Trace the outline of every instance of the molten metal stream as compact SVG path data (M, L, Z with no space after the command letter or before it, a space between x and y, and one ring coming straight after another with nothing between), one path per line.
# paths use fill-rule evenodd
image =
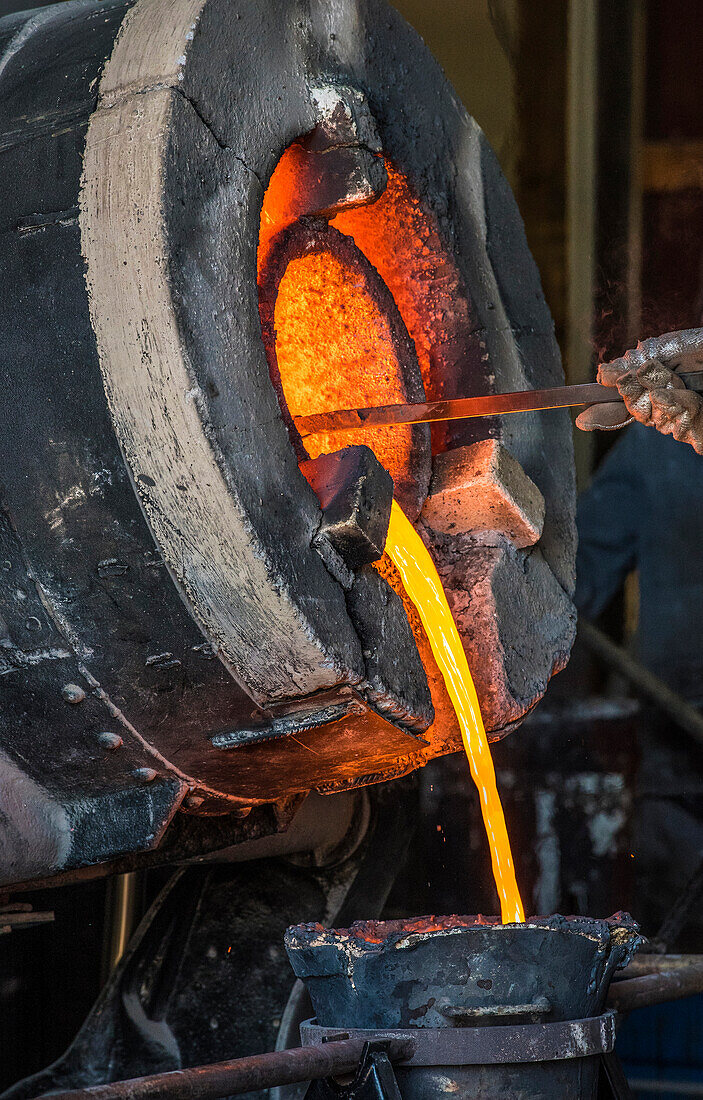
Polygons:
M385 549L399 571L405 590L417 609L458 718L464 745L472 776L479 792L482 814L490 848L493 872L500 900L503 923L524 921L524 911L516 880L510 845L502 806L497 788L494 767L481 715L479 702L463 647L436 568L426 547L399 505L394 499Z

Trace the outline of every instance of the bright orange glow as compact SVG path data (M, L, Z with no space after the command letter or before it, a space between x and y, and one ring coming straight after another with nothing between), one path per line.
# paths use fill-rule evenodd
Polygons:
M477 324L462 278L435 219L417 197L405 176L387 159L388 185L375 204L342 211L330 224L353 239L357 246L369 259L389 289L415 346L428 400L487 392L480 356L473 346L471 335ZM448 430L447 424L432 425L433 450L445 450Z
M261 212L258 254L258 266L260 271L277 236L305 211L304 203L307 187L307 174L310 170L310 157L297 142L287 148L277 164L265 193Z
M462 321L466 317L467 309L458 274L440 238L433 221L423 209L404 176L387 160L388 185L380 198L371 206L358 207L337 214L330 224L355 240L357 245L371 261L389 288L415 344L427 392L434 396L436 384L432 364L432 351L447 343L456 322L457 311L462 311Z
M436 220L420 202L403 174L387 161L388 187L376 202L343 211L325 226L306 203L318 185L319 158L295 142L282 156L270 180L262 206L258 260L261 322L272 378L289 416L421 399L410 392L423 384L428 400L486 390L482 342L473 336L477 323L462 280ZM446 751L455 747L454 709L480 800L504 922L524 920L495 774L477 697L464 649L432 559L405 513L414 518L423 503L429 469L423 470L422 448L408 427L306 437L305 447L312 458L356 442L368 444L394 479L395 495L386 551L378 570L399 591L428 670L436 715L434 744ZM448 430L443 424L431 430L436 449L444 450Z
M493 872L500 901L502 922L524 922L524 910L516 880L511 850L502 806L496 783L495 771L481 715L480 706L462 643L441 582L433 561L423 541L394 499L385 550L399 571L407 594L416 607L456 712L472 777L478 789L482 815L490 847Z
M327 251L315 251L290 261L279 286L274 315L275 341L282 388L288 409L292 417L309 413L403 400L404 386L396 341L386 312L380 308L363 273L337 255ZM390 428L377 431L324 434L306 438L305 445L311 459L353 443L369 445L393 478L397 489L401 489L411 458L412 438L410 433Z

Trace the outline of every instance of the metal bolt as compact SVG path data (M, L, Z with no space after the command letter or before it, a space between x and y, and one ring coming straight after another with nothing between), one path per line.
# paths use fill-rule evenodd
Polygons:
M37 632L42 630L42 624L39 618L35 616L29 616L25 621L25 627L28 631Z
M104 559L97 563L96 569L99 576L104 579L114 577L118 577L126 574L129 568L128 564L120 561L116 558Z
M86 694L83 688L74 683L67 683L62 687L61 692L63 699L67 702L73 704L79 704L86 698Z
M180 665L181 661L170 652L164 652L159 654L154 654L147 657L145 663L146 667L153 667L162 670L169 669Z
M157 776L157 772L152 768L146 767L143 767L132 770L132 776L139 781L147 783L153 781Z
M101 746L108 750L112 750L121 747L123 743L122 737L115 733L108 731L104 731L97 734L97 739Z

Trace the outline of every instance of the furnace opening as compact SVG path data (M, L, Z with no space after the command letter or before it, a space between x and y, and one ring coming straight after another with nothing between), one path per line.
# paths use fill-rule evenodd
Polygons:
M426 426L315 434L302 441L293 423L297 416L340 409L416 401L445 394L468 366L456 338L470 317L454 268L403 177L390 166L385 194L371 203L338 213L331 224L328 214L311 215L306 193L295 189L296 174L301 188L311 167L309 154L294 146L284 155L271 180L262 209L259 251L259 302L262 330L271 376L299 460L337 451L352 443L369 445L394 480L394 497L386 552L377 569L417 612L408 616L429 671L439 672L457 718L484 817L503 920L522 921L524 917L493 766L478 701L463 646L433 560L413 526L427 493L431 463L430 432ZM447 444L449 433L435 435L435 444Z
M338 408L486 393L493 385L476 315L453 256L428 205L420 199L403 173L386 158L387 185L376 201L332 204L315 214L316 200L327 203L333 190L322 182L330 154L312 154L302 141L291 144L282 155L270 179L262 204L257 262L260 321L270 374L298 461L354 443L367 443L393 477L396 497L410 521L416 522L427 495L433 453L490 435L492 426L489 420L338 434L300 440L292 416ZM434 736L458 746L461 731L418 615L387 555L375 565L401 597L428 676L436 718Z
M314 192L329 196L324 183L324 155L311 153L295 142L283 154L271 178L262 205L258 259L259 302L263 336L271 374L299 459L307 454L292 424L292 416L335 409L483 393L490 387L489 366L477 332L478 324L459 272L434 218L399 169L386 160L387 187L375 201L341 200L318 214L312 213ZM311 457L355 442L369 445L394 478L397 497L411 519L417 518L427 493L432 453L490 435L491 425L487 422L420 427L316 438Z
M261 299L262 324L271 373L299 458L314 458L357 442L369 446L393 478L396 495L412 515L417 515L426 495L429 469L426 428L408 428L314 436L302 444L293 425L294 416L340 408L422 399L424 393L416 352L388 288L354 242L320 219L304 218L282 233L270 253L266 269L267 279Z

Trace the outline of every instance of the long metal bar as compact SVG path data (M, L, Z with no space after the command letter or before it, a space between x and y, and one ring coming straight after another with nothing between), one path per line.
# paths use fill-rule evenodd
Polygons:
M565 145L566 341L565 356L567 376L577 384L591 377L594 368L593 323L595 312L596 267L597 263L598 147L602 134L598 115L599 94L604 90L598 72L602 46L599 42L599 15L601 7L597 0L566 0L567 40L567 72ZM574 441L577 484L580 489L585 487L593 467L594 439L591 433L578 433Z
M102 967L103 984L117 965L124 954L139 918L140 894L143 882L142 875L134 871L114 876L108 883L105 908L105 925Z
M601 1066L604 1072L614 1100L633 1100L633 1095L630 1088L623 1067L617 1054L614 1050L601 1056Z
M662 955L643 952L637 954L623 971L616 973L616 981L624 981L636 977L678 970L685 970L699 966L703 961L703 955L687 954L666 954Z
M580 617L578 625L578 633L588 648L603 660L606 665L620 673L630 682L637 692L649 698L659 708L669 716L679 728L686 732L699 746L703 748L703 716L691 705L622 648L613 642L601 631L591 623Z
M629 1012L635 1009L703 993L703 955L685 967L679 966L672 969L625 979L612 983L609 990L607 1002L608 1006L620 1012Z
M630 1087L637 1093L655 1093L659 1097L663 1094L668 1095L703 1097L703 1081L685 1081L663 1078L639 1078L631 1077L629 1081Z
M462 419L581 406L618 401L619 395L615 389L594 382L576 385L419 403L389 405L366 408L338 410L294 417L294 425L302 437L321 432L364 429ZM688 389L703 390L703 370L680 375Z
M16 903L7 906L0 906L0 935L6 934L24 927L33 927L42 923L54 922L54 911L34 911L30 904Z
M654 942L657 946L651 949L667 951L677 942L681 933L688 922L694 910L698 910L703 892L703 855L696 869L686 882L672 903L661 924L654 938ZM686 958L686 956L669 956L673 958Z
M233 1095L354 1072L366 1046L363 1040L348 1039L313 1047L305 1047L273 1052L175 1071L157 1074L80 1089L50 1093L52 1100L215 1100ZM412 1055L413 1043L409 1040L392 1040L387 1043L386 1052L392 1061L402 1060Z

